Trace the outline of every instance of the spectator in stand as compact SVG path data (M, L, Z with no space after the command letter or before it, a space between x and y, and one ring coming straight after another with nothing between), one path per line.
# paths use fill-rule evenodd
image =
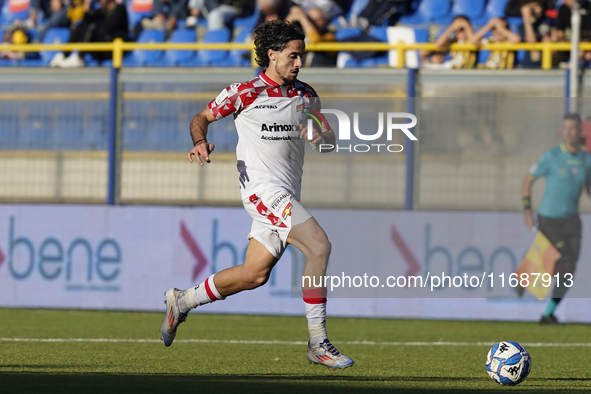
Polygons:
M552 42L565 42L570 41L571 18L572 14L571 10L576 0L564 0L563 3L559 9L554 28L552 30ZM581 37L587 33L585 32L591 32L591 3L579 0L581 15ZM570 57L570 52L566 51L557 51L554 55L554 65L565 67Z
M591 51L582 51L581 49L580 54L580 59L583 63L582 66L585 67L590 67L591 65ZM581 42L591 42L591 32L590 30L586 30L581 33Z
M334 33L328 31L328 25L329 19L325 15L323 9L319 8L312 8L308 10L307 15L319 34L320 42L333 42L337 40ZM305 66L310 67L332 67L336 66L337 60L337 52L310 52L306 54L305 62Z
M523 20L523 24L519 28L522 41L529 43L545 42L551 40L550 33L550 24L545 15L546 9L553 7L553 2L542 0L510 0L507 4L505 11L507 16L521 16ZM541 60L541 51L528 51L521 64L524 67L538 67Z
M196 25L198 17L202 16L207 19L208 27L209 30L217 30L225 28L231 28L233 20L238 17L242 17L252 15L254 11L254 0L189 0L188 3L190 17L187 18L186 27L192 27Z
M333 19L343 14L343 9L337 3L332 0L294 0L294 2L302 8L306 14L310 17L310 12L316 13L316 16L321 17L316 11L311 11L315 9L321 11L322 15L322 19L326 21L325 26Z
M410 0L369 0L365 8L361 11L359 15L352 15L352 25L360 28L366 32L371 26L381 26L387 23L404 13L409 13L412 1Z
M39 39L41 41L47 29L58 27L70 27L70 21L68 18L68 7L60 0L31 0L29 14L29 18L25 23L25 27L30 28L35 28L38 24L39 12L42 11L44 16L48 21L44 26L40 26L39 29L40 34Z
M146 18L142 20L141 25L143 29L150 30L164 30L168 32L171 32L176 29L179 20L184 20L189 15L188 4L188 0L154 0L153 11L154 17L151 19Z
M307 17L302 8L290 0L256 0L261 11L257 22L257 26L267 21L270 21L278 19L289 21L301 27L306 37L306 41L314 43L321 40L320 34L312 22Z
M513 32L509 29L507 20L500 18L492 18L474 35L471 41L472 44L477 45L492 43L518 43L522 41L518 33ZM513 68L515 55L514 51L500 50L492 50L489 55L485 63L484 68L493 69L509 69ZM484 37L490 32L491 32L491 37Z
M558 11L558 15L555 22L555 35L553 35L553 41L559 42L570 41L566 34L569 29L570 31L571 25L572 9L576 0L563 0L563 3ZM586 31L591 31L591 3L587 1L583 1L579 0L581 15L581 32Z
M96 9L92 7L91 0L85 0L84 4L85 12L82 22L73 28L70 36L69 43L90 42L111 42L118 37L128 42L128 17L126 7L121 4L117 4L115 0L100 0L100 8ZM83 67L85 64L83 60L85 53L57 53L50 63L50 66L66 68ZM90 54L95 60L100 61L106 60L112 58L112 52L108 51L102 52L90 52Z
M425 51L421 51L421 61L422 67L434 69L452 69L473 68L476 63L476 53L472 51L466 50L452 51L450 52L446 50L433 52ZM465 16L456 16L451 23L440 35L434 43L437 47L448 48L452 43L467 44L472 41L474 34L469 18ZM445 61L448 54L452 57L449 61Z
M522 17L521 8L524 4L529 3L535 2L539 3L541 7L545 10L551 10L556 4L557 0L509 0L505 8L505 17Z

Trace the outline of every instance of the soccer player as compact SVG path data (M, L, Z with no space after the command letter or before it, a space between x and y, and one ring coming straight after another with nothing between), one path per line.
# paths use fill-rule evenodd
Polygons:
M293 118L304 114L294 109L318 105L317 95L311 87L297 79L305 51L304 34L298 27L286 21L276 20L260 24L254 32L256 61L264 69L259 76L245 83L233 84L226 88L200 113L193 117L190 127L194 148L187 154L190 162L195 158L199 164L209 163L214 146L207 141L207 130L210 123L230 115L234 116L239 139L237 147L237 162L241 195L244 207L253 220L244 264L215 273L198 286L182 291L174 288L165 292L167 309L161 331L164 344L169 347L174 340L178 325L186 320L188 312L192 309L265 284L273 268L289 243L301 250L307 259L303 275L318 278L325 275L331 247L325 232L300 203L300 194L305 142L335 144L334 132L325 127L312 130L312 138L308 140L308 131L303 120L298 122ZM303 282L303 295L310 338L307 353L308 362L326 366L332 369L344 369L353 365L353 360L339 352L328 340L325 325L327 288Z
M541 176L546 178L544 194L538 212L538 228L558 250L561 255L560 259L556 262L554 274L559 273L560 278L556 286L540 321L541 324L557 324L558 321L554 315L554 311L568 289L567 285L571 285L580 250L581 228L581 222L578 213L579 202L583 187L590 195L591 179L591 155L583 151L581 147L581 117L577 114L566 114L563 119L561 134L563 141L560 145L544 153L537 163L532 166L524 179L522 191L525 214L525 225L530 229L534 229L534 223L531 204L531 188L534 181Z

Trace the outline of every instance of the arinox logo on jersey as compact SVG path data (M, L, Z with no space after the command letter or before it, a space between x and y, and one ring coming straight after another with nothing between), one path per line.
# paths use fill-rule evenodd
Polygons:
M299 130L299 126L295 125L284 125L275 123L271 125L263 124L262 123L261 130L261 131L278 132L287 132Z

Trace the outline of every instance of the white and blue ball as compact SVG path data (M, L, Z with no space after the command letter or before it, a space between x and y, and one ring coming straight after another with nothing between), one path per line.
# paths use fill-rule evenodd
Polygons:
M531 370L532 361L530 356L526 349L517 342L509 341L503 341L493 346L488 353L486 361L486 369L491 378L496 382L502 385L517 385L527 378Z

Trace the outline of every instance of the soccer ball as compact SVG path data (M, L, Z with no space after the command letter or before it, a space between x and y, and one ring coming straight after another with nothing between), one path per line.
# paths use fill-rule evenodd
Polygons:
M493 346L488 353L486 361L486 369L491 378L496 382L502 385L517 385L526 379L530 372L532 363L531 357L525 348L516 342L510 341L503 341Z

